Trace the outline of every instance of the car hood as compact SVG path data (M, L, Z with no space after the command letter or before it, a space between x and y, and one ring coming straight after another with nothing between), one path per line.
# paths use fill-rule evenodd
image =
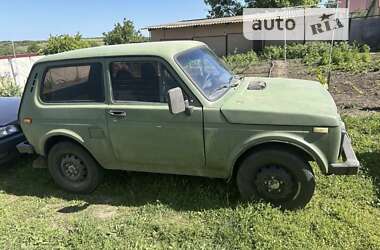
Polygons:
M16 97L0 97L0 126L8 125L9 124L13 124L17 123L18 117L18 111L20 103L20 98Z
M340 120L334 100L328 91L318 82L304 80L273 78L245 78L233 94L229 96L222 106L221 110L226 119L231 123L246 124L290 125L313 126L340 126ZM258 87L265 87L258 90L251 90Z

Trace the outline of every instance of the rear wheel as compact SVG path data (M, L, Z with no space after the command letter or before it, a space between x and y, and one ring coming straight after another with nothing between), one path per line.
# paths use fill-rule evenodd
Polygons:
M48 167L50 173L57 185L68 191L78 193L91 193L101 183L103 176L103 170L87 151L77 144L69 142L60 142L53 146L48 155Z
M289 209L295 209L304 207L309 202L313 195L315 187L315 179L311 168L307 161L298 156L297 154L290 151L278 149L268 149L255 152L247 157L242 163L237 174L237 184L242 197L248 200L262 199L282 208Z

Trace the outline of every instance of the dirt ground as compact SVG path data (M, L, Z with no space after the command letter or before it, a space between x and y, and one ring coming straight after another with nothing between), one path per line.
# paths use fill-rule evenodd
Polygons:
M363 115L380 112L380 71L357 74L353 74L349 72L341 72L333 71L331 74L331 81L329 86L329 90L333 97L341 113L357 115ZM273 66L270 64L262 64L252 67L245 72L246 75L251 76L268 76L271 70L271 77L283 77L299 79L316 80L316 76L309 73L307 67L297 60L290 60L288 63L287 69L280 63Z

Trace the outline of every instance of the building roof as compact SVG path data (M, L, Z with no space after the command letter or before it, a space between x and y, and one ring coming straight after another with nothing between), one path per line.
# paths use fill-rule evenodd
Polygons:
M233 17L212 18L199 19L189 20L185 20L172 23L150 26L146 27L145 29L151 30L158 29L162 29L181 28L186 27L203 26L219 24L238 23L242 23L243 21L243 16L231 16Z
M131 56L159 56L165 58L172 58L176 54L182 51L192 48L204 45L204 43L196 41L173 41L151 42L138 43L115 45L103 46L81 49L74 50L51 55L46 56L37 61L36 63L40 63L52 61L56 61L74 59L101 57Z
M302 8L295 7L286 11L286 9L276 9L270 10L260 13L253 13L249 15L248 14L244 16L243 15L227 17L217 18L210 18L189 20L185 20L172 23L150 26L143 28L148 30L165 29L169 29L189 27L206 26L211 25L224 24L239 23L243 23L245 18L248 19L264 20L268 19L268 20L279 17L287 18L292 17L304 17L304 9Z

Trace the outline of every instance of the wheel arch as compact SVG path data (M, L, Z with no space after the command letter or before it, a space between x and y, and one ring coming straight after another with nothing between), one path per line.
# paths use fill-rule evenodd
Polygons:
M47 156L51 148L57 143L61 141L69 141L75 143L79 145L89 152L92 156L91 152L86 146L82 137L76 133L70 130L65 130L61 129L63 130L57 130L51 131L41 138L40 143L40 147L39 153L43 156Z
M323 174L328 174L328 166L327 161L323 154L317 149L296 140L282 139L277 138L275 139L270 139L260 140L254 143L252 143L248 146L243 148L237 155L234 159L232 164L231 171L229 176L229 180L235 177L238 170L242 161L249 155L255 152L269 148L278 148L286 150L290 150L297 153L304 159L308 161L315 161Z

